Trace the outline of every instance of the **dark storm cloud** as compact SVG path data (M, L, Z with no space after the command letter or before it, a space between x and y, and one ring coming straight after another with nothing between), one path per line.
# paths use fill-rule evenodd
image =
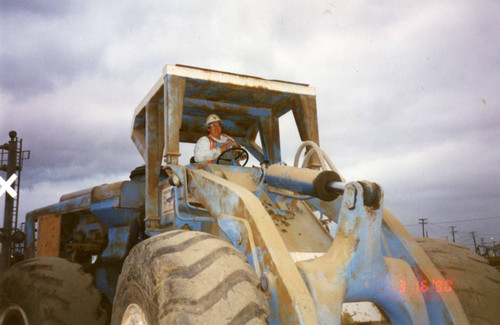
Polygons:
M71 112L56 111L46 114L42 112L34 116L26 109L24 115L9 115L12 123L0 123L0 130L8 130L8 126L15 126L19 137L23 139L24 149L31 151L31 158L24 163L23 184L29 189L41 182L58 182L116 173L126 173L142 163L138 154L130 139L129 121L125 121L121 116L115 119L107 119L101 123L82 119L82 116L89 115L98 117L100 113L104 116L105 110L88 110L75 104L79 108ZM84 114L78 114L78 110L83 110ZM2 133L1 138L7 138Z
M0 79L0 87L17 98L24 99L35 96L42 93L52 91L58 82L67 82L71 80L80 73L96 65L97 58L89 56L86 59L77 53L71 53L66 47L55 44L44 44L38 48L36 52L28 53L20 53L16 55L5 54L0 56L0 70L6 77Z
M102 54L102 48L99 42L91 43L84 46L79 45L78 41L91 36L92 30L79 27L73 19L79 17L73 13L74 7L70 7L67 2L35 1L7 1L0 4L0 37L2 45L0 52L0 72L2 76L0 80L0 88L17 99L25 100L39 94L52 91L58 83L71 81L81 73L96 69Z
M38 141L31 142L31 161L26 161L24 173L26 187L30 188L38 183L43 181L50 182L58 182L100 175L106 175L116 173L125 173L130 171L141 163L135 149L127 138L127 134L123 134L123 138L99 139L89 136L85 142L81 141L74 141L73 137L69 136L66 141L59 139L49 139L41 148L36 146ZM55 148L47 149L52 146ZM29 139L28 136L23 139Z
M70 4L68 1L60 0L45 1L43 0L3 0L0 4L0 10L7 14L20 13L28 13L50 17L61 15L68 12L70 8Z

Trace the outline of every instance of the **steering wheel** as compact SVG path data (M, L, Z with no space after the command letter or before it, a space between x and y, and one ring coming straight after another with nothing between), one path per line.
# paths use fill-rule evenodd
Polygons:
M231 162L233 166L242 166L242 167L246 165L249 159L249 153L244 149L240 147L235 147L227 150L222 153L217 159L216 163L218 164L221 162ZM244 159L244 163L240 164L239 165L239 161L243 161Z

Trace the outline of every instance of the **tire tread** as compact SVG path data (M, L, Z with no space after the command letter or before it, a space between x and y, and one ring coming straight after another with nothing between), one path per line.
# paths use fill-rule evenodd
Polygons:
M22 307L30 319L36 319L36 324L104 324L106 320L106 312L100 307L101 295L94 286L92 277L83 271L81 265L59 258L49 257L38 257L15 264L4 276L0 284L0 290L3 294L0 301L1 310L10 304L16 304Z
M113 307L113 324L120 324L123 311L131 301L127 297L147 297L147 305L157 310L151 322L161 324L233 324L258 321L263 325L269 312L265 296L257 287L259 280L253 269L248 263L244 255L230 244L212 235L193 231L174 231L153 237L137 245L126 259L119 282L116 295L117 301Z

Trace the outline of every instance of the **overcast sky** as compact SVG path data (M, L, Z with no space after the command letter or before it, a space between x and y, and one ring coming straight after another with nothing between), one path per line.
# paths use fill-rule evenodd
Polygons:
M369 180L378 182L385 189L385 203L414 236L422 235L418 219L427 217L429 237L451 239L450 226L456 226L458 242L472 245L471 230L487 243L500 242L500 99L500 4L499 0L342 1L85 1L1 0L0 5L0 143L7 142L9 130L16 130L32 157L23 164L20 216L33 209L57 202L62 194L97 185L127 179L131 170L143 163L130 138L133 110L160 77L164 64L181 64L309 84L316 87L321 145L347 180ZM280 130L296 137L282 145L285 151L283 156L290 164L299 144L292 118L285 117ZM186 162L192 153L186 151L180 160ZM0 206L3 215L3 195Z

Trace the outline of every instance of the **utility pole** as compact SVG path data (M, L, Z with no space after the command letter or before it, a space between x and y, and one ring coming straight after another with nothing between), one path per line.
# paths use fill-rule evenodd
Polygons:
M450 227L452 230L452 234L453 242L455 242L455 230L453 230L457 227L455 226L450 226Z
M427 218L420 218L417 220L421 221L418 223L422 224L422 237L426 238L424 237L426 237L425 234L424 225L428 223L424 220L427 220Z
M479 254L479 250L476 244L475 232L473 231L471 232L474 244L475 251L478 255Z

